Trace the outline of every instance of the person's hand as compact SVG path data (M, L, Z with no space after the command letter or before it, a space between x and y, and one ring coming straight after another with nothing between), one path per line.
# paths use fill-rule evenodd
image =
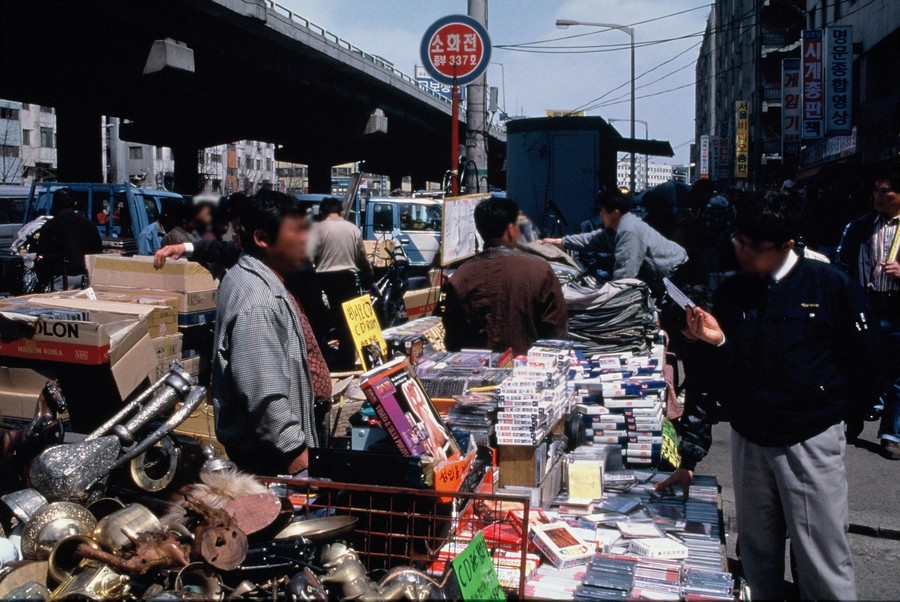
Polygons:
M681 468L678 468L673 474L663 481L655 485L654 489L659 492L661 492L670 488L679 487L681 488L684 496L687 499L693 476L693 471Z
M710 314L699 307L693 308L687 307L686 314L688 328L692 335L700 340L716 346L721 345L725 339L724 333L715 318Z
M309 464L309 455L308 448L304 448L304 451L293 460L288 469L289 474L294 474L298 473L303 470L308 468Z
M163 247L154 254L154 267L158 270L164 266L168 257L176 260L181 258L186 252L185 244L177 244Z
M900 261L895 261L891 262L886 262L882 263L883 271L890 277L896 279L900 279Z
M542 245L543 244L550 245L563 249L563 238L545 238L540 241Z

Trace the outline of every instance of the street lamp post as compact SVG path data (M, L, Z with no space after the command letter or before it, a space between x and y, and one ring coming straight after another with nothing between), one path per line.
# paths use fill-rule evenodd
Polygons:
M578 26L599 27L619 30L629 35L631 43L630 47L631 75L630 89L631 93L631 100L630 104L631 118L630 137L634 141L635 133L635 60L634 29L623 25L607 23L585 22L573 20L560 19L556 21L556 26L561 29L565 29L571 26ZM632 151L630 159L630 189L633 196L635 189L635 153Z
M649 186L649 156L645 153L645 160L644 189L645 191ZM645 140L649 140L649 129L648 122L644 120L635 120L635 122L643 125L645 129ZM629 120L613 118L606 120L611 123L618 122L627 121Z

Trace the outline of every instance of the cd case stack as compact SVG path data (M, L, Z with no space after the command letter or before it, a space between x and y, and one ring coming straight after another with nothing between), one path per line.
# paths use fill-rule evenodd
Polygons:
M458 440L468 440L467 434L474 438L476 444L490 446L495 424L497 419L498 404L495 396L484 394L468 394L453 396L456 403L448 412L445 422L453 431ZM463 434L462 439L458 433Z
M591 560L581 584L575 592L575 599L582 600L628 600L634 587L638 562L634 557L616 556L598 554Z
M515 357L512 376L503 381L498 391L500 402L496 431L498 445L516 445L533 446L539 443L558 419L571 409L572 399L568 387L568 379L570 360L570 350L549 346L535 346L530 349L527 357Z
M661 459L666 392L666 384L663 374L663 347L655 347L651 356L635 356L628 353L593 356L590 361L590 372L588 377L574 381L575 396L578 410L585 428L585 439L588 444L617 444L622 446L624 462L629 466L646 467L659 465Z

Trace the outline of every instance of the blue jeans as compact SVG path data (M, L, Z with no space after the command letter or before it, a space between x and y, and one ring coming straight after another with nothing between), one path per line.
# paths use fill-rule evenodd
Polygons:
M882 352L886 381L884 396L885 405L879 432L879 439L900 443L900 323L881 319L881 327L883 351Z

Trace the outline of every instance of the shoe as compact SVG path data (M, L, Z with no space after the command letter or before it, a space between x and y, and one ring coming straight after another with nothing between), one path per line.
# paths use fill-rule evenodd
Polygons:
M890 440L882 439L881 443L883 452L886 458L890 459L895 461L900 460L900 443Z

